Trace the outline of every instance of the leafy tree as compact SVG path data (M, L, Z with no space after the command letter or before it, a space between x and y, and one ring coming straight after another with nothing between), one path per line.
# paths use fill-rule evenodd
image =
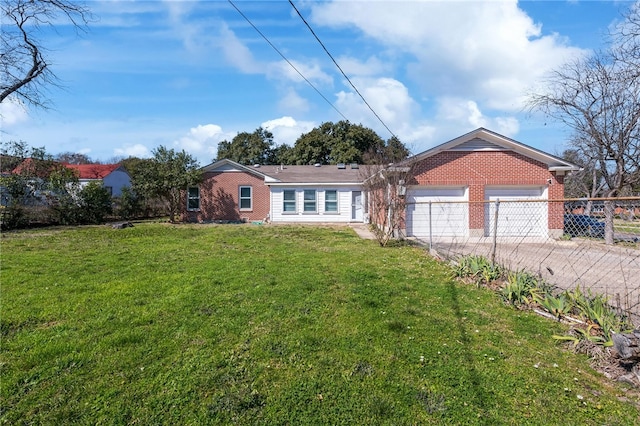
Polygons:
M100 224L105 222L106 217L112 213L112 198L110 193L100 182L92 181L81 188L73 191L63 193L52 202L53 208L57 215L56 219L58 223L66 225L91 224Z
M118 201L118 206L116 212L121 219L131 219L140 216L143 210L143 204L144 200L141 196L137 194L135 190L129 187L124 187Z
M78 206L81 212L81 223L86 223L97 224L104 223L106 217L112 213L112 198L110 192L99 182L93 181L84 186L80 191L78 195Z
M294 164L291 160L292 155L293 147L285 144L281 144L272 150L272 154L273 160L272 164Z
M64 0L1 0L0 5L2 16L2 29L1 33L2 49L0 56L0 103L12 96L27 103L41 107L45 106L44 89L47 84L56 84L55 74L50 69L50 62L45 56L46 49L37 36L42 27L53 26L64 20L71 23L77 31L83 31L91 18L90 11L80 3Z
M247 165L260 164L274 164L274 154L272 150L273 142L273 134L259 126L253 133L243 132L239 133L233 138L231 142L225 140L218 143L218 159L228 159L238 163Z
M574 60L553 71L547 79L545 89L531 95L530 106L567 125L573 132L572 144L596 166L605 185L603 194L607 197L615 197L621 195L625 189L636 185L640 166L640 81L637 77L638 59L631 56L621 56L622 51L617 48L623 41L615 38L609 49L586 58ZM605 200L605 241L609 244L613 244L613 202ZM627 43L631 40L637 42L640 35L639 30L623 42ZM633 22L626 22L622 25L633 25Z
M361 125L356 125L344 120L336 123L327 122L300 136L290 154L291 164L313 164L362 163L366 153L370 151L377 152L384 150L385 143L374 131Z
M2 146L3 173L0 178L0 184L2 205L6 207L2 210L2 225L4 229L26 226L30 221L29 215L37 210L42 210L47 206L59 202L77 188L78 179L73 171L54 161L51 155L47 154L44 148L32 148L24 141L17 142L11 141Z
M188 186L198 184L202 177L197 160L183 150L179 152L162 146L152 151L153 158L142 163L133 175L134 181L134 189L149 198L157 197L163 200L167 205L171 223L175 221L183 203L184 193Z
M387 140L385 147L385 156L388 163L394 163L399 162L405 159L409 156L409 150L396 136L392 136L391 138Z

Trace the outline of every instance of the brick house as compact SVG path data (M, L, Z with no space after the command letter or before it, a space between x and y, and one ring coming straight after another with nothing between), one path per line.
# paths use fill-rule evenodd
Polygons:
M268 218L270 210L270 198L269 187L265 186L265 181L269 177L258 168L241 165L230 160L224 159L203 167L203 181L199 186L189 187L187 191L187 201L183 215L184 220L190 222L235 221L261 221Z
M560 237L563 231L563 203L551 203L547 200L561 200L564 196L564 178L568 172L578 170L579 167L564 160L483 128L475 130L408 159L404 163L413 167L413 180L408 184L405 232L407 236L423 237L429 235L429 208L431 208L431 231L433 235L451 237L480 237L492 235L494 227L495 201L500 200L497 228L499 236L521 236Z
M232 221L313 222L334 223L361 222L365 220L362 206L361 171L357 165L261 166L245 166L224 158L203 168L203 182L197 187L190 187L187 191L187 201L183 215L184 220L191 222Z
M405 236L425 237L430 234L445 237L481 237L492 235L495 213L495 201L500 200L497 228L499 235L521 236L560 237L563 229L563 203L549 203L545 201L562 199L564 195L564 178L567 172L580 169L576 165L483 128L471 132L405 160L396 167L412 167L412 180L406 183ZM203 222L222 220L288 222L319 222L328 223L368 222L368 212L363 182L367 176L364 168L356 165L246 166L225 159L203 167L204 179L198 187L189 188L183 218L188 221Z

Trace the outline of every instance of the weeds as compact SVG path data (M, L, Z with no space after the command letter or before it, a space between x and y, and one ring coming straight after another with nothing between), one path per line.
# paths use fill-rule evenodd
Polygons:
M505 301L513 305L519 306L524 305L528 305L532 302L537 286L537 279L531 275L525 272L512 272L507 275L507 280L503 288L499 290L499 293Z
M558 340L574 342L576 346L582 341L586 341L599 345L607 347L612 345L612 334L632 328L625 318L620 317L608 303L608 299L604 296L589 293L585 296L578 287L574 290L555 294L552 287L542 279L526 271L508 272L505 280L497 291L504 301L516 307L523 308L540 308L551 314L559 321L570 315L584 322L585 326L575 324L570 334L562 336L553 336ZM460 258L453 269L456 277L473 281L479 286L489 284L504 276L504 271L500 266L493 264L483 257L473 255Z
M489 260L482 256L466 256L459 259L457 265L454 266L454 273L457 278L466 278L471 280L479 286L488 284L502 277L503 271L499 265L491 263Z

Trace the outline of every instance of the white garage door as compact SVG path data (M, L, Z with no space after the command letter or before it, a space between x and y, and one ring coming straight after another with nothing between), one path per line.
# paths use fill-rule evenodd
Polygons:
M535 236L547 236L548 211L547 202L529 202L525 200L542 200L547 199L547 192L545 187L516 187L502 188L485 188L485 200L493 201L485 204L485 236L493 236L496 207L495 201L499 199L497 230L497 236L516 236L520 237Z
M452 187L450 188L413 188L408 191L407 198L406 231L408 236L419 237L429 237L431 229L433 237L468 236L468 195L465 187Z

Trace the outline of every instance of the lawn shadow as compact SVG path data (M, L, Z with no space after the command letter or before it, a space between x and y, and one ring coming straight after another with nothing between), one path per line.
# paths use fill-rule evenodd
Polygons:
M479 420L483 423L489 425L497 424L494 418L488 415L486 403L487 396L483 386L481 377L475 367L475 361L472 353L469 348L471 344L471 340L465 328L464 320L464 316L461 311L459 303L458 293L455 282L450 282L447 287L450 298L451 306L456 319L456 326L458 330L460 342L464 345L463 354L463 361L466 365L473 393L473 404L481 409Z

